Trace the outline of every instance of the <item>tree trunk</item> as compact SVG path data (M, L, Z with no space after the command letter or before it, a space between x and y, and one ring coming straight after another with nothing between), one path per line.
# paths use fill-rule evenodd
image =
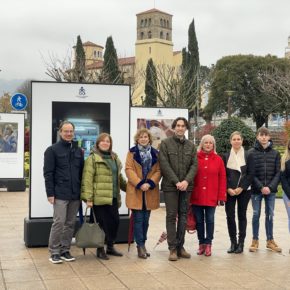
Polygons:
M263 116L258 115L260 116L256 116L255 115L254 120L256 124L256 129L258 129L264 125L266 122L267 120L268 119Z

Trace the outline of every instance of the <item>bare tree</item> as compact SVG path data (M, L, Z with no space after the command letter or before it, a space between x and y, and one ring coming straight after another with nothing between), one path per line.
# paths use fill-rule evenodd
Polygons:
M267 70L265 73L261 74L259 78L261 82L261 87L262 91L272 98L273 102L272 101L272 106L269 107L269 114L275 112L279 112L285 115L287 121L290 109L290 68L284 70L274 67L270 70Z

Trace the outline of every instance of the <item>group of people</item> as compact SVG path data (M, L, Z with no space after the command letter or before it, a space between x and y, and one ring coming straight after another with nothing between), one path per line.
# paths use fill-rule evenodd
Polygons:
M233 132L230 137L231 151L221 157L217 154L215 139L211 134L203 136L196 152L195 145L184 136L189 127L188 121L182 117L177 117L172 124L174 135L162 140L159 152L152 147L152 135L148 129L142 128L137 131L134 138L135 144L128 152L125 164L126 181L121 172L122 166L121 161L113 150L113 141L109 134L103 133L98 136L95 147L84 163L82 151L73 140L74 136L74 124L67 121L62 122L59 127L60 141L47 148L44 155L44 174L47 196L54 209L52 226L49 240L50 262L57 263L76 260L69 252L77 213L81 199L94 212L96 219L106 236L106 249L102 247L96 250L96 255L99 259L108 260L110 255L117 256L123 255L115 246L119 222L119 214L118 209L121 205L120 189L126 192L126 206L132 211L134 237L137 247L137 256L143 260L151 256L146 247L147 235L151 210L157 209L160 203L159 196L159 183L162 176L161 186L164 196L166 211L166 230L170 261L176 261L180 258L191 258L190 253L185 250L184 243L188 213L191 209L196 218L196 226L199 243L197 255L211 256L214 233L215 207L225 205L228 229L231 245L227 252L239 254L243 252L247 223L247 208L251 198L253 211L252 227L253 237L249 251L256 252L259 245L259 223L262 199L265 198L265 222L267 241L266 247L279 253L282 249L275 243L273 235L273 223L275 196L280 179L280 171L286 209L290 220L290 141L280 163L280 154L273 149L268 129L263 127L258 130L256 142L252 149L245 151L243 147L243 138L240 132ZM237 203L238 231L235 215Z

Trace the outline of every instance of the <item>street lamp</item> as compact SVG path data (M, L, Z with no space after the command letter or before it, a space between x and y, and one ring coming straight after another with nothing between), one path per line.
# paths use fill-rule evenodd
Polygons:
M228 97L228 113L227 111L228 115L228 120L231 116L232 110L232 96L233 96L235 91L231 90L226 90L225 92Z

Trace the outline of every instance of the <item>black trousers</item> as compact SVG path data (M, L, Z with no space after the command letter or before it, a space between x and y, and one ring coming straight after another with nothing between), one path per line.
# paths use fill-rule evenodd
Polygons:
M113 204L111 205L94 205L93 208L96 218L97 221L105 233L106 238L106 242L108 246L112 246L116 239L117 234L119 225L119 216L117 199L115 197L113 200ZM93 217L91 213L90 218L90 222L93 222Z
M227 219L228 230L230 239L232 243L236 243L237 241L237 229L235 217L235 212L236 204L237 202L238 223L239 231L238 239L239 237L239 242L244 243L244 241L246 236L247 220L247 216L246 214L249 201L251 197L251 192L249 191L242 191L239 195L235 196L231 196L227 193L227 201L225 205L225 208Z

